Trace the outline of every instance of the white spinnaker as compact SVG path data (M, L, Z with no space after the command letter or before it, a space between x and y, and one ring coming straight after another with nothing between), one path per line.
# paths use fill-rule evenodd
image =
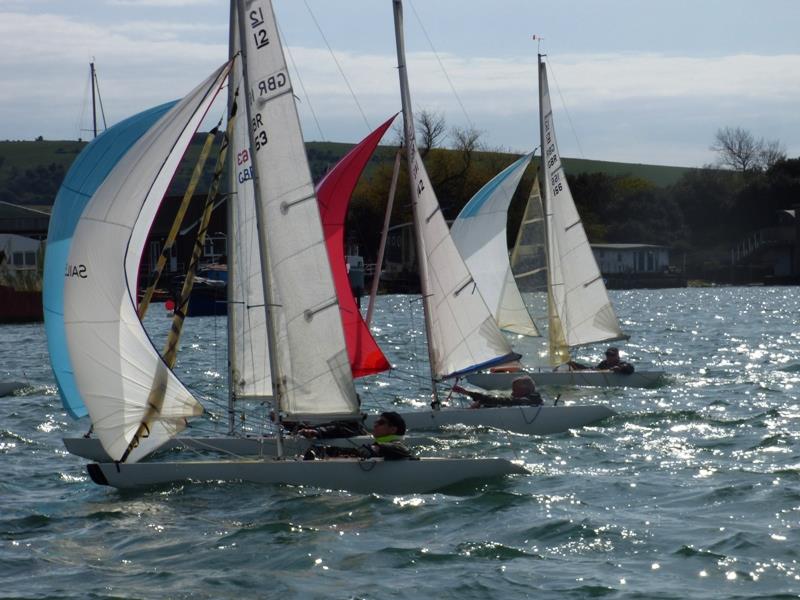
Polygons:
M201 414L202 407L166 366L138 319L136 308L137 279L140 259L148 233L164 194L187 147L228 74L227 63L188 95L163 117L130 149L90 200L77 226L66 269L64 320L69 351L77 385L88 409L94 431L108 454L115 460L121 459L144 417L153 398L163 401L158 416L148 424L149 433L126 459L133 463L155 449L185 426L185 418Z
M261 262L259 252L252 163L246 105L246 95L241 60L237 58L231 68L229 94L234 94L237 110L231 142L229 176L233 219L228 232L229 295L228 322L234 333L228 338L233 346L230 352L230 382L235 399L264 399L272 396L272 387ZM234 11L231 19L232 41L231 56L236 56L240 49L238 17Z
M548 263L553 306L562 327L564 344L569 347L627 338L621 329L619 321L610 301L603 281L569 189L556 142L545 64L540 62L539 73L543 154L544 183L547 187L545 211L547 222ZM551 317L551 344L554 339Z
M510 266L507 241L508 208L521 178L533 155L529 154L522 157L503 170L478 191L464 207L451 227L451 236L500 328L510 332L530 336L539 336L538 332L520 294Z
M245 65L251 142L255 171L256 198L261 205L266 242L262 256L268 256L269 264L271 314L275 338L272 350L276 355L278 396L281 410L291 418L316 415L341 416L357 414L358 408L338 305L313 184L310 173L291 84L271 5L268 0L240 1L242 37L246 42Z

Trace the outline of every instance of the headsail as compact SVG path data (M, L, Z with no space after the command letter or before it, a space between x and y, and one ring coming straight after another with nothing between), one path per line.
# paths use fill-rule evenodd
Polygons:
M242 32L247 104L258 220L265 231L260 237L260 253L270 289L265 290L272 325L273 375L280 408L291 418L319 415L347 416L356 414L358 409L337 300L326 249L316 197L307 159L292 88L270 0L239 1L239 24Z
M232 398L236 400L245 399L261 400L272 396L272 385L261 261L259 251L252 159L246 105L246 90L241 60L235 60L232 66L229 89L229 111L235 121L229 156L230 196L229 200L228 271L229 300L228 311L230 376L229 381ZM235 0L231 8L231 56L236 56L241 48Z
M403 108L405 139L407 150L422 292L425 307L428 335L429 353L433 377L439 380L518 358L495 322L454 243L416 145L402 34L402 4L400 0L394 0L398 61Z
M557 364L569 359L569 347L627 338L621 329L619 321L611 303L572 197L563 168L556 140L545 65L539 57L539 68L541 144L543 151L544 202L547 222L548 267L549 287L552 294L550 325L551 361Z
M380 140L395 118L395 114L370 134L337 163L317 186L317 195L330 263L336 288L352 372L356 378L381 372L390 368L390 364L373 338L355 302L347 273L344 252L344 231L350 199L359 177L375 150Z
M520 294L510 266L507 242L507 232L508 208L519 182L533 155L529 154L522 157L503 170L479 190L464 207L451 227L451 235L461 255L474 278L479 290L501 329L514 333L531 336L540 335Z
M176 103L171 102L147 110L128 118L108 129L84 148L72 164L60 188L54 203L49 224L43 282L44 321L51 364L64 408L74 418L81 418L88 414L75 383L69 357L63 318L64 314L64 266L67 262L73 236L78 220L90 198L122 157L145 132Z
M145 426L147 433L129 453L127 460L134 462L160 445L185 426L185 418L202 413L202 408L164 363L143 328L136 311L136 284L141 254L158 207L182 156L228 74L227 63L182 100L149 129L117 164L90 200L77 224L67 264L64 292L64 320L70 358L78 389L87 406L95 432L107 453L117 461L125 454L148 414L157 404L158 412Z

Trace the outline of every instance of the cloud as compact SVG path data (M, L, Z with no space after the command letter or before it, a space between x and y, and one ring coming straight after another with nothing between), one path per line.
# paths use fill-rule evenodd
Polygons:
M671 56L649 53L560 55L549 63L549 80L562 152L568 156L698 165L713 159L708 147L717 127L740 126L751 129L756 136L783 140L791 156L800 154L800 129L795 114L800 95L800 54L744 54L710 57ZM112 123L138 111L186 93L227 58L227 24L146 19L106 26L72 16L26 13L0 10L0 116L0 138L77 138L76 119L83 109L89 60L96 56L106 114ZM536 60L527 55L496 58L413 52L407 58L414 107L443 111L449 125L472 125L483 132L488 145L524 151L538 145ZM311 137L320 138L311 111L312 106L326 139L355 142L367 132L359 111L328 50L296 45L287 48L295 89L304 126ZM389 49L379 54L336 49L336 56L370 123L375 125L400 108L396 59ZM164 7L199 0L145 0ZM448 76L459 97L449 87Z
M110 0L109 4L116 5L122 5L148 7L174 7L197 6L208 5L212 4L217 0Z

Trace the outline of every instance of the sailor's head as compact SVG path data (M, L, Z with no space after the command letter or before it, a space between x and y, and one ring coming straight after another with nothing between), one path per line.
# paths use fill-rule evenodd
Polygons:
M522 397L535 392L535 384L530 376L525 375L514 379L512 382L512 396L517 397Z
M388 435L404 435L406 431L406 425L404 419L396 412L391 411L389 412L383 412L375 421L373 425L373 433L376 437Z
M614 347L608 347L605 353L606 359L609 363L610 362L614 363L619 361L619 352L618 348Z

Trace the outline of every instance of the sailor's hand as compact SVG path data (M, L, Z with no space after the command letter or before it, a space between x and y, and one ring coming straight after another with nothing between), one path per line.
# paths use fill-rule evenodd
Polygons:
M311 428L303 428L298 431L298 434L302 435L303 437L310 438L316 438L318 435L317 431Z

